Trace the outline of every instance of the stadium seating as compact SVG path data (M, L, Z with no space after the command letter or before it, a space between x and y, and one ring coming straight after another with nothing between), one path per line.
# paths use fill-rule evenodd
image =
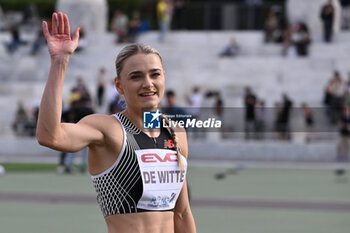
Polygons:
M180 105L185 105L185 97L195 85L201 86L201 91L218 90L222 92L226 107L237 107L242 106L243 91L246 86L251 86L258 96L265 100L268 106L273 106L275 102L281 100L281 93L287 92L297 106L306 101L311 106L322 106L323 91L334 70L339 70L345 80L349 71L350 57L350 32L343 32L339 34L333 44L326 44L322 42L315 42L310 47L310 55L306 58L292 57L294 58L281 57L281 45L263 43L263 34L259 31L188 31L170 32L163 43L157 42L157 32L153 31L140 35L139 42L150 44L159 50L163 57L166 73L166 87L176 91ZM39 103L48 73L50 61L46 48L44 48L34 57L29 54L31 41L27 46L22 46L14 55L7 55L2 45L0 49L0 106L2 110L0 114L1 125L0 130L2 137L13 138L10 126L15 110L17 101L22 100L28 106L35 105ZM74 84L77 76L83 76L91 92L95 96L96 77L101 66L106 68L108 77L112 80L115 75L114 63L116 55L124 45L114 45L114 34L107 33L103 35L87 35L89 45L87 49L72 56L67 73L63 94L65 103L68 97L70 89ZM218 54L229 41L231 37L235 37L241 47L239 56L229 58L219 58ZM9 35L5 33L0 33L0 43L2 44L9 40Z

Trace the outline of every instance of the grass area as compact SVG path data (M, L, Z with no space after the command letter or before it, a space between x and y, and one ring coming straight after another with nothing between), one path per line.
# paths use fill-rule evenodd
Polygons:
M2 164L7 172L47 172L56 171L57 164L51 164L33 163L4 163L6 164Z
M5 167L6 172L11 172L9 173L16 172L56 172L57 166L57 164L37 163L3 163L5 164L0 164ZM79 165L75 165L75 170L79 171L80 167Z

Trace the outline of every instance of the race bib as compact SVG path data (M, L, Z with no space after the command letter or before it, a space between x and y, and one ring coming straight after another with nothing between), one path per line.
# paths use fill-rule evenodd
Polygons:
M173 209L177 199L181 191L186 175L187 163L186 159L182 156L182 160L184 165L184 170L182 173L179 166L176 151L165 149L144 149L142 150L135 150L137 157L141 173L143 185L143 192L140 200L138 203L137 208L152 210L164 210Z

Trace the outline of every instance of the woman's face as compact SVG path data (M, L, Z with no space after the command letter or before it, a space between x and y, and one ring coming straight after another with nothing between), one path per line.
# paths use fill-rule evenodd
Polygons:
M165 81L163 67L160 58L155 54L147 54L139 53L128 58L124 62L123 67L120 73L120 77L115 79L116 86L119 93L124 95L128 108L133 108L137 111L141 110L152 110L157 108L164 94L164 85Z

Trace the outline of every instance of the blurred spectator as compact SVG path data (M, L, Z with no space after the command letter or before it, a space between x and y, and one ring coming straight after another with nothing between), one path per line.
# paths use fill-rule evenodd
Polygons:
M139 30L141 26L142 23L140 17L140 12L138 11L134 11L132 15L132 17L129 23L128 33L127 38L128 36L128 41L131 43L135 43L137 40L139 34Z
M202 102L202 95L199 90L199 87L195 86L192 91L192 92L187 98L188 107L187 112L189 114L193 117L190 118L198 119L200 115L200 109ZM198 130L196 129L189 129L188 134L188 136L190 136L195 139L199 137Z
M305 142L310 142L311 138L311 133L315 132L314 127L314 118L313 113L309 107L307 103L302 103L301 106L302 113L304 121L303 130L300 132L298 132L299 134Z
M332 112L332 96L333 98L332 89L332 80L329 80L329 81L326 86L325 89L323 101L324 106L325 104L326 110L326 115L330 124L334 124L335 123L333 119Z
M139 33L144 33L149 31L150 29L150 21L146 19L144 20L143 21L142 19L141 24L139 28Z
M214 98L214 113L216 118L219 118L220 121L223 115L223 110L224 104L220 91L216 91L210 90L206 92L204 96L205 96L206 99L210 99Z
M350 71L348 74L347 84L346 82L345 88L344 103L350 107Z
M122 95L119 95L119 94L115 86L115 85L114 81L112 81L108 91L108 102L109 100L108 109L108 113L110 114L114 114L120 112L124 110L126 106L125 105L125 101Z
M32 112L31 110L32 115L31 126L32 129L31 136L35 136L36 132L37 122L38 122L39 110L40 103L39 103L32 105Z
M85 100L91 101L91 96L89 91L82 77L80 76L78 76L76 80L76 84L74 88L76 88L79 93L81 97L82 98L87 99Z
M172 13L172 6L170 1L168 0L159 0L156 7L158 21L159 27L159 36L158 38L159 42L164 42L166 34L169 28L169 25L171 21Z
M349 158L350 138L350 110L349 106L345 105L344 110L341 117L339 121L339 129L340 135L337 147L337 162L344 163L344 162L348 162ZM336 176L337 175L338 179L342 179L347 171L342 167L338 167L335 172Z
M341 16L342 24L341 22L342 28L343 29L350 29L350 0L341 0L341 4L342 8Z
M331 98L332 100L332 80L329 80L329 81L326 86L324 94L323 103L326 106L330 106L332 101Z
M110 102L114 101L119 94L115 86L114 80L113 79L110 83L110 85L108 89L108 94L107 92L108 97L107 97L108 99L109 104Z
M350 72L348 72L348 77L346 87L346 91L349 92L350 92Z
M248 86L245 90L244 102L245 106L245 139L247 140L252 139L255 137L256 127L256 123L255 108L257 100L256 96L255 95L249 87Z
M78 105L79 107L82 105L82 101L86 107L87 105L92 106L91 96L82 78L83 77L78 77L76 81L76 82L75 86L71 89L71 93L68 99L69 106L69 110L68 117L69 122L74 122L75 117L74 117L71 115L75 112L72 112L72 109L75 109Z
M220 91L216 91L215 93L214 91L215 103L214 107L215 109L215 114L217 119L222 121L224 108L224 103L222 98L221 93Z
M97 103L100 108L103 104L104 100L105 87L106 81L106 72L104 68L101 68L98 75L97 80L97 91L96 89Z
M24 102L19 101L17 105L17 108L14 121L13 122L12 127L14 131L17 136L31 136L31 137L35 136L37 122L38 118L38 114L39 108L38 106L34 105L27 111L23 103Z
M282 42L283 39L281 26L279 20L277 13L272 9L271 9L268 14L268 16L266 20L264 25L265 39L264 39L266 43L275 42Z
M291 57L296 55L295 47L292 44L291 37L292 31L292 27L290 24L286 29L283 36L283 44L282 55L284 56Z
M304 119L305 127L306 125L306 130L308 131L312 130L312 129L314 125L314 121L313 114L311 110L307 104L306 103L302 103L302 107Z
M280 130L281 132L280 125L280 118L282 110L281 104L280 102L276 102L274 106L275 119L274 120L274 127L276 134L277 132L277 137L279 140L281 136L280 135Z
M265 102L262 100L258 100L256 106L256 138L259 139L264 139L264 135L266 124L266 113Z
M108 110L109 114L114 114L123 111L125 109L126 105L125 101L122 96L118 94L119 95L116 95L114 99L109 103Z
M332 39L333 29L334 13L333 0L328 0L327 4L326 4L321 8L321 12L320 16L323 23L324 41L328 43L331 42Z
M46 45L46 41L42 30L39 30L37 36L37 37L34 42L32 46L32 48L30 54L34 56L35 55L39 52L42 47Z
M184 0L175 0L174 3L174 10L172 22L173 24L172 28L175 29L181 29L179 30L185 29L185 19L186 1Z
M22 24L28 24L26 25L36 26L40 25L40 18L38 12L37 6L33 3L30 3L25 10L23 16L22 20Z
M344 100L345 87L340 75L339 71L335 71L333 77L330 82L329 88L330 90L331 100L330 104L331 110L331 122L336 123L339 121L342 111Z
M81 27L79 33L79 39L78 46L75 51L76 52L78 53L84 50L85 50L88 45L88 40L87 42L86 34L84 28Z
M188 108L188 113L190 114L195 118L197 118L199 116L201 104L202 102L202 95L199 90L199 86L198 88L197 86L193 88L192 93L188 96L187 101L189 109Z
M215 101L215 106L214 104L215 110L215 118L216 120L220 120L222 123L222 125L220 129L221 136L219 137L223 137L224 135L223 133L227 130L226 127L223 117L224 113L224 102L220 91L216 91L215 93L214 91L214 96L216 100Z
M83 97L82 98L72 103L72 104L69 110L69 117L68 115L69 122L75 123L79 122L82 118L86 116L94 113L93 108L92 110L91 102L87 99Z
M179 121L184 120L186 119L182 116L186 115L186 113L181 107L177 106L176 101L176 95L174 91L172 90L168 90L166 93L166 102L165 107L164 105L161 112L170 117L168 118L174 121Z
M28 116L26 110L22 101L19 101L17 104L17 109L15 115L14 121L12 125L12 127L17 136L22 136L27 135L26 130L26 129L28 122Z
M284 37L283 48L283 54L289 56L294 56L295 52L298 56L307 56L308 54L308 46L310 45L311 41L311 36L308 29L307 25L304 23L294 23L289 26L286 30Z
M20 37L19 32L17 27L12 27L8 30L10 30L11 37L11 41L8 43L6 45L7 52L10 54L13 54L19 47L19 46L27 44L26 43L26 42L21 40Z
M205 98L209 100L208 104L211 103L213 107L213 111L211 112L209 116L216 119L217 120L221 121L221 124L220 133L222 133L220 137L225 137L225 133L228 129L224 121L224 100L223 100L221 92L217 90L208 90L204 95ZM207 136L211 137L213 136L217 139L214 135L220 136L218 135L220 134L213 134L215 135L210 134L209 135L201 134L201 138ZM199 132L206 132L207 130L208 129L204 130ZM204 105L208 105L205 102ZM204 114L206 113L205 111Z
M239 51L239 46L235 38L233 36L230 40L229 44L225 46L223 50L220 52L219 57L232 57L238 55Z
M71 90L70 97L69 95L68 101L70 107L74 102L75 102L80 100L82 96L81 93L77 87L73 87Z
M298 24L294 24L294 30L293 30L291 39L293 44L295 45L297 52L298 55L301 56L307 56L308 54L308 47L311 41L311 37L307 26L305 23L300 23Z
M277 130L279 134L279 138L283 140L290 140L290 126L289 128L291 110L292 110L293 103L290 99L287 94L284 93L282 96L282 105L278 106L277 125Z
M111 29L115 33L117 37L115 42L118 43L122 43L127 42L128 23L129 20L128 19L127 15L123 14L122 11L118 10L116 12L115 10L114 16L112 20Z

